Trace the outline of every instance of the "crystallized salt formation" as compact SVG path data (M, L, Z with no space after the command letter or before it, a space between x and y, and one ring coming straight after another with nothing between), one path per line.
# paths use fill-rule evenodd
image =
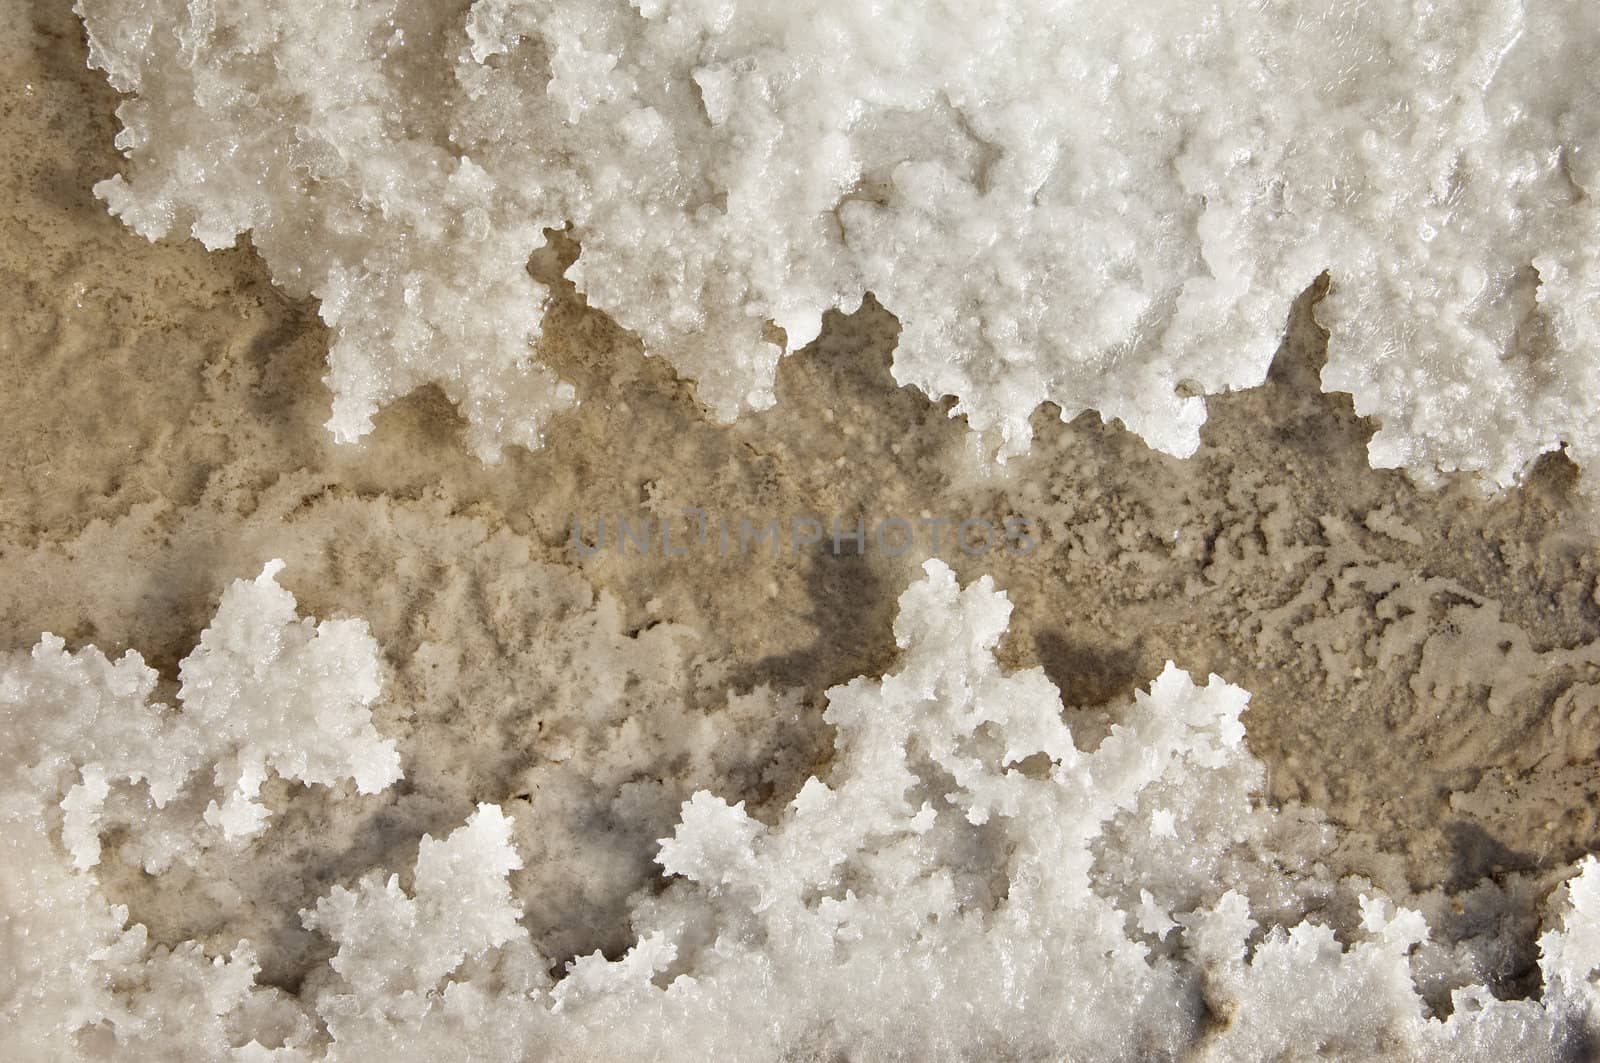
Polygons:
M209 766L217 797L204 806L205 832L159 838L164 848L140 854L147 869L158 870L186 848L211 843L213 832L225 839L247 838L262 831L270 812L256 800L269 772L306 784L333 785L352 778L362 793L376 793L401 777L395 744L378 736L366 708L381 692L378 649L360 620L329 621L319 625L295 618L295 600L273 580L283 562L273 561L254 582L239 581L225 592L214 621L180 669L180 712L149 702L158 677L134 651L113 663L93 647L68 655L60 638L46 634L27 661L7 670L0 690L9 770L31 785L34 796L62 793L63 838L80 869L98 863L101 819L113 786L140 784L141 795L123 810L139 823L144 797L160 812L181 794L199 769ZM141 829L143 841L160 834Z
M352 711L368 694L374 650L358 630L292 620L270 575L233 587L185 674L183 711L148 706L151 677L135 657L112 666L91 649L69 657L48 637L33 656L0 659L0 738L9 764L0 789L0 875L8 946L0 955L0 1056L8 1059L149 1058L272 1060L789 1059L1256 1059L1307 1056L1501 1061L1575 1058L1597 1030L1595 968L1600 962L1600 864L1589 858L1549 904L1541 947L1542 998L1502 1002L1483 987L1470 950L1431 940L1427 921L1359 880L1331 881L1319 858L1334 844L1333 829L1302 809L1270 810L1256 799L1264 770L1243 744L1247 693L1214 676L1202 686L1171 664L1091 751L1073 741L1058 693L1039 669L1007 675L993 657L1011 608L986 579L961 589L947 567L935 561L901 599L896 670L828 692L837 756L770 824L704 791L692 797L658 855L668 883L633 899L634 947L613 961L598 953L573 961L557 979L520 921L524 909L560 899L516 896L508 876L522 864L507 814L485 803L444 839L422 838L408 875L377 868L333 889L299 915L332 945L332 957L293 993L259 984L249 942L213 959L196 943L157 949L102 894L89 844L108 828L73 795L90 773L177 810L161 830L221 845L199 801L181 798L195 764L237 757L238 740L185 732L192 690L214 691L205 719L305 778L313 746L362 788L393 780L395 766ZM320 703L315 741L291 741L279 723ZM298 695L293 713L265 706L253 691L263 677ZM1431 1013L1417 988L1425 973L1453 1004L1446 1019ZM124 801L119 819L135 842L147 827Z
M314 622L296 618L294 599L273 580L282 563L274 560L255 581L238 581L225 592L213 622L181 666L180 710L150 701L159 678L134 651L113 662L93 647L68 654L61 639L47 633L30 655L0 656L0 919L6 941L0 959L0 1058L17 1061L82 1057L220 1059L234 1040L224 1021L260 1023L264 1032L305 1023L303 1016L253 989L254 953L244 944L227 959L207 957L194 942L170 952L149 947L143 926L125 927L127 910L106 905L91 870L101 861L101 835L115 827L126 828L121 857L157 875L179 860L196 864L214 846L244 844L267 828L269 810L256 799L269 771L301 783L333 786L352 779L360 792L380 791L401 777L395 744L377 735L367 708L381 692L381 664L376 645L360 620Z
M1334 284L1322 310L1333 331L1324 382L1382 421L1370 457L1424 476L1466 468L1507 484L1536 456L1564 444L1581 464L1600 450L1595 184L1600 120L1588 73L1600 57L1600 13L1576 0L1445 4L1084 4L1021 0L1003 4L850 3L827 0L479 0L471 5L180 0L79 0L94 61L129 98L120 109L129 172L96 186L114 213L148 238L186 232L217 248L247 232L285 289L318 297L331 331L332 430L340 440L362 436L380 405L434 380L462 407L473 448L492 461L506 444L538 445L544 423L575 397L536 356L545 289L524 268L545 227L570 225L583 250L569 275L585 295L696 383L700 399L720 418L772 404L779 325L792 351L816 336L824 310L855 307L868 289L904 324L893 373L933 396L948 395L1004 457L1027 449L1030 411L1050 399L1069 417L1093 408L1173 455L1195 450L1206 394L1261 383L1293 297L1326 268Z

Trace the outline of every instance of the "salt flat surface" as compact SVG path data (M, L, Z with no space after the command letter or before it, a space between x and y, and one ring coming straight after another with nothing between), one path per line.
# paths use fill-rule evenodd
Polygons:
M128 99L119 110L127 169L96 187L113 212L143 236L192 235L214 249L248 236L286 291L315 297L330 328L331 431L345 441L370 432L374 411L425 382L437 382L464 413L472 447L491 461L510 443L537 447L553 414L581 398L539 354L540 316L549 292L523 269L548 227L569 227L583 251L567 273L584 295L695 383L697 398L720 419L771 406L777 358L812 341L827 309L854 309L868 290L902 323L894 376L953 406L1003 460L1027 449L1038 404L1118 419L1161 452L1192 454L1210 394L1262 382L1291 300L1325 269L1334 281L1323 315L1333 332L1323 382L1381 421L1369 457L1425 478L1460 468L1508 485L1540 454L1563 446L1582 465L1600 448L1595 360L1599 217L1590 198L1600 144L1588 71L1600 55L1600 14L1576 0L1435 5L1243 3L1109 5L1030 0L999 4L569 0L400 5L388 0L238 4L80 0L94 62Z
M24 679L42 629L64 637L53 662L144 652L90 726L93 683L29 684L2 729L28 770L9 773L5 926L34 928L15 963L11 1058L256 1056L248 1037L313 1055L523 1053L536 1040L575 1058L638 1051L605 1039L650 1028L674 1050L751 1044L749 1030L773 1018L762 1053L995 1052L1099 1041L1237 1058L1320 1043L1346 1057L1460 1055L1558 1057L1582 1029L1593 871L1569 887L1596 835L1600 558L1571 461L1548 456L1522 485L1486 503L1461 476L1436 493L1367 464L1371 423L1317 384L1333 339L1315 326L1344 289L1301 295L1266 387L1210 397L1197 451L1178 461L1114 425L1034 415L1030 451L985 470L962 423L891 376L907 326L870 298L855 315L828 314L814 346L775 369L772 408L709 424L671 371L561 276L588 249L563 237L533 255L529 278L550 293L535 354L584 401L549 421L544 446L485 467L469 412L430 386L392 403L355 445L327 445L326 329L316 299L287 300L250 247L210 253L188 238L149 244L107 214L89 186L117 168L110 93L64 8L44 7L0 29L9 82L0 86L0 367L0 655ZM904 557L816 549L767 559L573 553L571 516L662 520L694 504L728 515L1030 514L1043 528L1035 554L942 552L956 579ZM1030 932L1151 1007L1088 999L1078 1027L1046 1007L1088 992ZM181 698L184 660L208 642L247 653L216 656L209 695ZM869 993L894 994L911 1023L876 1025L858 1004ZM241 600L290 638L273 651L243 632ZM999 999L1003 955L1038 976L1018 1001ZM908 806L880 800L904 734ZM1130 808L1093 820L1138 784L1145 749L1161 768ZM333 657L294 648L323 625L346 634ZM328 694L274 703L251 677L257 652L272 687ZM205 737L182 725L189 700L208 714ZM326 708L330 726L312 743L295 737ZM1027 756L1008 778L1000 732ZM1053 852L1052 876L1022 857Z
M1248 693L1214 676L1201 686L1170 662L1091 752L1075 744L1057 691L1041 669L1007 674L993 657L1011 608L987 578L962 589L946 564L932 560L899 601L897 669L830 689L825 717L837 735L828 783L812 776L770 825L705 790L694 794L658 850L667 888L636 895L629 924L637 941L621 957L581 956L554 985L526 930L507 875L523 866L504 810L486 802L445 839L422 837L408 885L380 868L335 888L299 916L337 950L294 994L253 983L259 966L248 942L211 961L196 942L162 950L96 887L98 822L82 818L86 787L103 801L107 762L163 806L173 796L169 743L101 728L92 753L74 729L95 729L116 697L136 701L119 719L136 721L154 676L134 657L114 669L92 648L67 659L48 636L32 657L0 661L0 706L13 768L0 795L0 841L8 850L8 928L27 945L7 955L4 1043L11 1058L105 1054L253 1059L437 1059L469 1048L472 1058L830 1058L842 1052L952 1060L977 1056L1259 1059L1306 1049L1353 1058L1532 1060L1568 1058L1591 1036L1600 953L1600 865L1589 857L1552 905L1540 940L1543 998L1505 1002L1471 980L1471 952L1431 945L1428 922L1358 879L1332 880L1321 860L1333 838L1314 811L1275 812L1252 801L1265 772L1244 746ZM273 688L292 691L312 646L291 637L308 626L272 612L274 599L291 611L269 568L255 583L235 583L193 657L179 697L232 686L219 721L260 728L249 678L287 667ZM1274 923L1282 908L1357 907L1360 929L1342 941L1322 919ZM1429 1016L1414 980L1428 968L1459 979L1445 1022ZM370 757L369 735L317 736L321 753ZM310 672L360 674L372 649L345 636L344 661ZM304 732L268 734L264 748L291 761ZM265 623L251 623L241 611L253 595L268 605ZM1099 840L1115 841L1115 861L1096 861ZM151 832L131 811L136 844ZM217 826L212 804L193 826ZM58 826L72 856L52 845Z

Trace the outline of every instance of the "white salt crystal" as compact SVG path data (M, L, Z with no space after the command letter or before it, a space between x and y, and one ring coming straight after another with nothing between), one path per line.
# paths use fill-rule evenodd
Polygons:
M400 776L395 746L375 733L366 707L377 697L380 659L362 621L313 622L296 618L293 598L272 579L283 563L273 561L255 581L238 581L228 589L198 648L180 665L182 710L150 702L158 676L132 651L113 664L92 646L69 655L61 639L45 634L30 656L0 656L0 921L9 943L0 953L0 1059L132 1058L216 1059L245 1044L240 1027L284 1044L306 1042L312 1029L303 1009L279 992L255 987L255 955L243 944L228 957L209 957L193 942L170 952L149 947L143 927L125 928L127 911L107 905L94 877L110 788L140 786L148 792L147 819L140 819L140 801L119 805L117 825L128 829L149 870L158 872L178 856L194 860L219 838L199 819L147 831L181 794L217 789L227 794L220 814L205 818L227 838L260 830L268 811L252 799L265 772L327 786L354 777L360 789L387 786Z
M1167 1058L1248 1059L1298 1057L1517 1060L1565 1059L1597 1030L1594 974L1600 963L1600 862L1587 859L1550 910L1541 945L1544 998L1502 1002L1466 977L1447 1022L1431 1017L1417 991L1413 957L1430 935L1425 920L1361 883L1347 899L1361 918L1345 935L1295 914L1350 887L1324 881L1316 857L1332 839L1306 812L1274 811L1258 801L1263 772L1242 741L1246 693L1214 677L1202 687L1170 664L1092 752L1074 744L1057 691L1038 670L1006 674L993 656L1011 607L986 579L961 589L948 567L934 561L901 598L896 669L831 689L827 716L838 734L827 783L813 778L770 826L707 792L694 795L660 853L670 884L634 899L634 946L618 958L580 957L554 985L518 916L546 898L515 896L509 875L522 865L506 814L485 803L444 840L422 839L409 883L379 868L333 890L303 916L337 951L296 997L257 985L249 944L212 960L195 943L155 950L72 861L92 825L54 837L62 794L80 787L66 814L95 802L100 779L143 777L173 795L210 751L201 743L168 765L150 734L173 733L203 689L211 723L270 746L259 762L277 765L286 714L274 707L256 724L262 681L305 692L331 679L307 662L345 647L339 672L376 668L370 641L331 639L325 651L267 572L230 589L184 680L203 683L178 715L147 704L151 678L135 657L113 667L92 650L68 656L49 638L34 657L0 661L0 744L12 768L0 785L0 911L13 946L0 953L0 1054L7 1058L175 1058L295 1061L577 1058ZM360 749L368 740L346 726L320 741ZM1049 768L1023 774L1014 764L1043 756ZM1170 837L1161 810L1183 826Z
M1027 449L1032 409L1049 399L1069 418L1092 408L1174 455L1195 450L1208 394L1261 383L1293 298L1326 268L1334 286L1320 313L1333 330L1324 386L1354 393L1356 409L1382 421L1370 457L1424 476L1465 468L1509 484L1534 457L1563 443L1580 464L1600 452L1597 166L1600 132L1585 74L1600 57L1600 12L1576 0L1436 5L1148 4L974 4L576 0L479 0L468 7L356 0L332 14L312 0L218 6L186 0L79 0L95 62L121 92L128 174L97 186L112 211L146 237L186 231L216 248L247 231L283 286L319 298L331 330L332 429L346 441L368 432L375 409L429 380L461 406L472 446L489 461L507 444L538 445L545 422L575 398L536 357L545 290L524 269L545 228L569 223L583 250L569 275L588 298L697 383L699 398L721 419L771 404L779 348L765 338L768 321L785 329L790 351L814 338L827 308L853 309L869 289L903 322L894 376L956 406L1006 456Z

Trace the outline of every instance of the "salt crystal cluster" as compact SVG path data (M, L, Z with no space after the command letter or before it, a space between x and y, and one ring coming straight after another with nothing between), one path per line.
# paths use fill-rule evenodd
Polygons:
M269 773L304 784L334 786L349 780L363 794L379 791L401 778L395 743L376 734L368 709L381 690L381 659L362 620L313 621L296 617L295 601L274 579L283 562L272 561L255 581L237 581L227 590L200 644L180 665L179 708L151 702L159 676L132 650L114 663L93 646L68 654L61 639L46 633L31 654L0 657L0 920L7 943L0 957L0 1058L20 1060L106 1057L208 1059L223 1057L242 1023L270 1030L308 1027L300 1011L254 988L255 956L246 942L228 957L207 957L195 942L171 951L150 948L143 926L126 927L127 910L106 904L92 870L102 861L101 836L114 827L124 828L123 859L158 875L178 860L203 866L204 851L218 845L242 845L266 829L270 811L257 798Z
M272 561L255 581L238 581L225 592L212 625L180 667L180 710L149 702L159 677L134 651L113 662L92 646L69 655L61 638L46 633L29 658L6 671L0 686L8 768L36 794L61 796L62 838L80 870L100 860L101 819L113 788L137 787L142 798L126 806L137 823L144 799L159 812L188 789L199 770L209 768L214 796L204 805L205 832L166 840L179 848L143 854L141 862L156 871L185 849L217 835L227 840L248 838L263 831L270 812L257 798L269 774L305 784L335 785L350 778L361 793L377 793L401 777L396 745L376 734L367 708L381 692L381 666L377 648L362 621L338 620L317 624L296 617L294 598L273 580L283 562Z
M180 725L146 704L136 664L113 667L88 650L51 673L60 645L0 663L7 756L0 835L8 948L0 956L0 1054L8 1059L145 1058L272 1060L924 1058L1252 1059L1297 1057L1525 1060L1568 1058L1597 1034L1595 970L1600 964L1600 863L1587 859L1550 908L1541 946L1542 999L1504 1001L1460 978L1448 1019L1432 1016L1416 989L1417 964L1440 959L1424 919L1360 882L1330 883L1318 859L1333 838L1311 813L1266 809L1256 797L1264 770L1243 745L1247 693L1214 676L1203 686L1170 665L1091 751L1073 741L1058 693L1039 669L1007 675L993 656L1011 608L986 578L963 589L939 561L901 597L898 668L880 679L859 678L828 693L837 757L770 823L703 791L684 804L679 826L659 847L667 888L634 898L634 947L619 958L580 957L556 980L518 919L543 897L516 898L507 876L521 864L506 814L486 803L444 840L424 838L407 880L376 869L300 914L335 947L327 968L308 977L297 996L257 984L250 944L211 959L195 943L159 950L102 898L92 866L59 828L71 765L100 764L108 777L148 780L153 799L182 785L184 772L150 743L155 728ZM273 598L269 574L232 590L201 649L232 647L234 667L212 670L247 687L252 659L287 688L309 683L315 668L282 669L277 643L305 625L251 622L230 607L247 597ZM368 735L338 724L317 739L357 774L375 755ZM1348 895L1358 918L1339 932L1303 912ZM95 727L115 700L128 727ZM226 714L248 718L258 702L242 695ZM358 673L366 646L342 657Z
M114 213L146 237L187 233L216 248L247 234L286 290L318 298L331 331L332 431L346 441L369 431L376 409L424 382L437 382L463 409L471 445L488 461L509 444L538 445L544 424L575 397L537 357L544 289L524 268L547 227L570 226L583 251L568 275L588 298L694 381L702 401L721 419L771 404L777 358L816 337L825 310L855 307L869 290L902 321L895 378L944 397L1007 457L1028 448L1030 411L1048 399L1068 418L1092 408L1173 455L1195 450L1207 394L1261 383L1293 298L1326 269L1334 284L1321 312L1333 331L1324 383L1382 422L1370 458L1426 477L1460 468L1509 484L1533 457L1562 445L1582 464L1600 451L1597 184L1600 122L1587 72L1600 57L1600 12L1576 0L1487 0L1449 5L1194 3L857 4L827 0L482 0L469 4L348 3L79 0L93 59L120 92L127 173L96 186Z

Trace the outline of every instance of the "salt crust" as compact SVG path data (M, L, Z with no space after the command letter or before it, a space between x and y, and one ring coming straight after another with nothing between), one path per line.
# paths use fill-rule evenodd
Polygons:
M1328 841L1313 815L1265 809L1252 799L1263 770L1243 744L1247 693L1214 676L1203 687L1170 664L1092 752L1074 745L1057 692L1039 669L1004 675L993 656L1011 607L986 578L965 588L936 560L902 597L895 631L903 656L894 673L833 688L827 713L838 743L826 780L811 779L773 825L702 791L684 804L679 827L659 848L669 886L634 900L635 947L616 960L584 956L557 982L528 940L507 876L520 865L507 815L486 803L444 840L423 839L407 886L379 869L332 891L301 917L338 947L326 971L307 979L299 997L256 984L249 943L213 959L194 943L160 949L101 895L94 872L99 790L73 778L90 772L173 807L196 763L221 755L220 790L238 786L236 764L265 762L299 778L353 775L361 787L394 781L393 764L353 707L374 693L375 649L355 621L301 622L271 574L232 586L184 671L183 712L146 706L154 679L133 654L113 665L92 648L69 656L47 635L33 655L0 661L0 724L8 765L0 798L4 920L2 1056L16 1060L82 1058L437 1060L799 1058L1281 1058L1294 1055L1497 1060L1561 1058L1596 1032L1594 970L1600 962L1600 863L1589 857L1551 905L1541 945L1542 1000L1498 1001L1480 985L1455 990L1449 1019L1430 1018L1413 984L1417 957L1432 946L1424 918L1356 882L1360 916L1348 931L1267 913L1329 889L1314 854ZM215 845L216 820L191 801L188 828ZM198 711L228 742L188 727ZM141 827L132 805L122 805L121 824ZM296 696L261 698L263 683Z
M1120 420L1162 452L1192 454L1206 413L1202 395L1261 383L1292 299L1326 268L1334 282L1321 314L1333 331L1323 383L1381 421L1370 459L1429 479L1442 470L1477 470L1501 485L1562 442L1581 465L1600 448L1600 250L1594 203L1600 122L1588 73L1600 57L1600 11L1577 0L1491 0L1443 5L1206 3L1112 4L662 0L486 0L452 4L79 0L93 59L119 91L128 173L95 186L115 214L147 238L188 233L216 249L247 233L282 287L318 298L331 331L332 432L343 441L369 432L377 408L434 380L461 406L471 446L490 461L508 444L537 445L546 421L576 397L536 356L545 291L524 269L545 228L570 225L583 252L568 274L586 296L689 378L719 419L772 404L779 325L792 351L816 337L824 310L855 307L868 289L904 323L893 373L933 396L947 395L1004 458L1028 448L1030 412L1043 401Z

